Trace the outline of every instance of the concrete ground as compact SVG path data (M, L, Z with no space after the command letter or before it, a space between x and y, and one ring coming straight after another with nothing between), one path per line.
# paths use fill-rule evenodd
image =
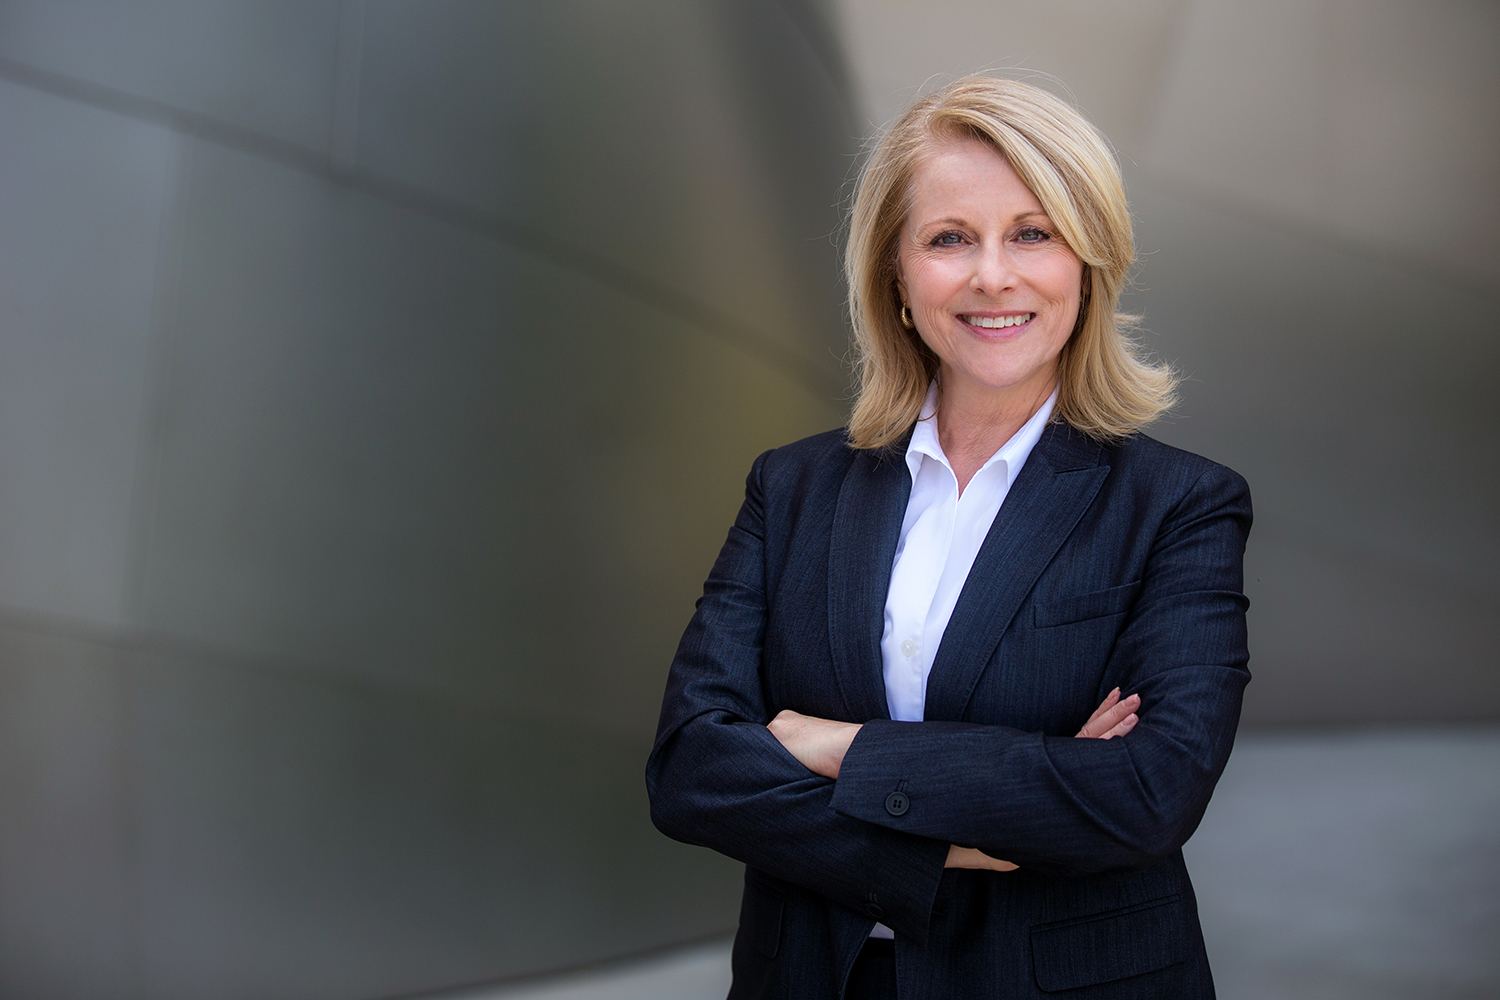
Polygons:
M1310 733L1253 733L1242 735L1202 825L1186 849L1221 1000L1459 1000L1500 997L1500 728L1486 728ZM445 1000L709 1000L724 997L729 985L728 942L714 942L655 957L539 981L444 994Z

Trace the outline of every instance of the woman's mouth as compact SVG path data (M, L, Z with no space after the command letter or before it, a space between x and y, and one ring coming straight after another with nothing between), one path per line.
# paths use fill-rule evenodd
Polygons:
M1033 312L1024 314L1004 316L994 316L960 315L960 319L967 324L984 329L1001 329L1021 325L1031 320L1035 316Z

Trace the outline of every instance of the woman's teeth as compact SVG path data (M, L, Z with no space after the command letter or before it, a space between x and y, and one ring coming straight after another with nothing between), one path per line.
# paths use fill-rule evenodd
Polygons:
M1027 312L1027 314L999 317L986 317L967 315L960 316L962 320L971 325L983 328L997 329L1020 325L1032 319L1035 314Z

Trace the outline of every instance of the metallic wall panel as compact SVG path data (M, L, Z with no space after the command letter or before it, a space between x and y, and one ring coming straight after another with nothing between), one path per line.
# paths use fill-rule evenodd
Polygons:
M156 998L380 997L554 968L593 954L626 954L723 926L722 909L738 888L738 872L719 858L669 842L650 827L639 779L640 744L484 703L412 696L383 686L332 683L246 661L149 651L131 657L138 828L140 995Z
M1141 164L1230 200L1274 208L1400 259L1419 258L1474 281L1500 286L1500 192L1494 183L1493 165L1500 156L1500 119L1494 112L1500 89L1500 10L1494 4L1464 0L1274 0L1250 8L1224 0L1197 0L1186 9L1176 51L1158 91L1154 119L1139 149Z
M0 191L0 406L0 605L75 619L120 625L126 621L133 495L147 410L147 382L152 360L154 303L162 229L181 144L170 132L0 82Z
M421 688L488 697L641 735L650 730L661 675L700 582L682 567L705 569L735 509L749 461L763 444L838 420L836 410L756 357L612 289L518 250L250 156L205 147L195 152L160 439L159 488L144 601L146 628Z
M0 449L0 673L0 929L0 994L34 997L375 997L529 973L724 931L736 914L737 865L664 839L650 827L641 776L667 663L760 450L838 423L845 383L835 230L855 146L839 58L821 5L800 3L371 3L0 3L0 115L13 139L0 154L4 394Z
M0 5L0 58L100 85L278 139L326 151L332 141L341 18L338 0L60 0L5 0Z
M525 226L516 239L538 253L558 242L574 249L574 266L670 299L689 298L747 322L773 351L843 387L844 325L828 283L841 191L853 135L838 78L787 11L797 4L706 4L690 0L659 0L650 15L607 0L567 0L542 8L467 0L394 0L370 3L364 17L356 162Z
M0 620L0 857L0 993L8 997L76 998L137 996L134 968L137 940L133 889L135 873L127 784L128 758L120 652L107 636L62 636Z

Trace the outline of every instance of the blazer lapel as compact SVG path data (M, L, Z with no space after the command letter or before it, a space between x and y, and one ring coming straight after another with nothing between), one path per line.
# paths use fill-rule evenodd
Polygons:
M834 667L849 720L860 722L890 718L884 688L880 645L883 629L884 608L900 531L911 489L911 476L904 460L905 442L900 442L886 452L858 452L842 483L833 521L828 567L829 632Z
M924 717L928 720L959 720L983 671L1024 599L1095 497L1110 469L1099 463L1101 447L1064 423L1049 424L1008 494L974 562L951 617L928 678Z

